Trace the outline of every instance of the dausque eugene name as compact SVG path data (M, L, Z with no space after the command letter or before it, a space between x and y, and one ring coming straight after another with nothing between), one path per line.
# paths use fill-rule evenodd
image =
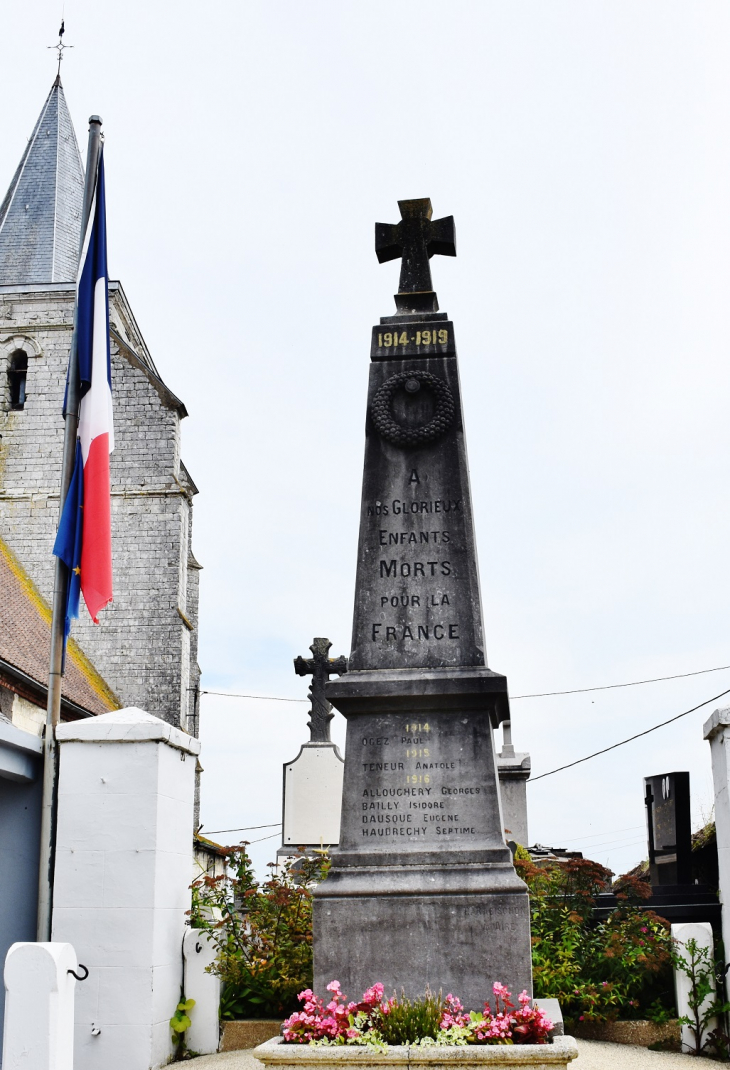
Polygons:
M383 748L393 748L387 759L361 761L363 774L396 774L394 786L364 788L362 794L362 836L368 838L375 836L386 837L427 838L429 833L437 837L462 836L476 836L477 828L452 808L455 804L482 793L479 785L455 785L441 782L440 774L461 776L464 772L462 759L437 758L432 753L432 726L429 722L404 724L402 732L394 735L363 736L361 742L366 749L375 748L382 753Z

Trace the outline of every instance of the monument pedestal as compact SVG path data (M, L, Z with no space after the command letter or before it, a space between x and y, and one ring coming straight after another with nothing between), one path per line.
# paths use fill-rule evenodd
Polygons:
M331 852L332 868L326 881L314 891L315 991L324 992L328 982L336 978L351 999L379 980L388 993L404 990L411 999L431 990L457 994L467 1008L480 1010L498 979L515 994L531 987L529 905L526 887L516 874L503 835L492 725L506 704L506 678L483 668L352 672L328 687L328 697L347 719L344 805L339 847Z

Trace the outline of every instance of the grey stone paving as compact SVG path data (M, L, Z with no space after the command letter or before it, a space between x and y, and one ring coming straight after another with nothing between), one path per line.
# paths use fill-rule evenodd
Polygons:
M709 1068L717 1064L710 1061L699 1062L692 1056L669 1053L652 1052L644 1047L593 1041L578 1040L579 1058L569 1065L571 1070L689 1070L690 1066ZM253 1057L250 1051L239 1051L203 1057L190 1061L195 1070L263 1070L263 1065Z

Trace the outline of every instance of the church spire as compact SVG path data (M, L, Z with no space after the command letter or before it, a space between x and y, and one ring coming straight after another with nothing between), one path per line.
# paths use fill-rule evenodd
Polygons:
M0 209L0 286L55 282L74 282L77 274L84 182L84 174L79 149L59 75L54 82Z

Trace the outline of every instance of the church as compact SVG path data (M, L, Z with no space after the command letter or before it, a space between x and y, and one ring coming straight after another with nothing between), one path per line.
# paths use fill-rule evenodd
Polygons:
M44 721L54 569L53 547L59 516L59 494L63 433L62 402L72 334L84 181L82 158L59 75L54 81L0 208L0 595L5 630L0 645L0 716L38 732ZM197 664L199 571L192 549L193 498L198 491L180 456L180 429L187 410L159 374L120 282L109 285L110 336L116 449L111 456L112 531L114 599L94 625L83 604L69 646L62 709L63 720L135 705L197 736L200 669Z

